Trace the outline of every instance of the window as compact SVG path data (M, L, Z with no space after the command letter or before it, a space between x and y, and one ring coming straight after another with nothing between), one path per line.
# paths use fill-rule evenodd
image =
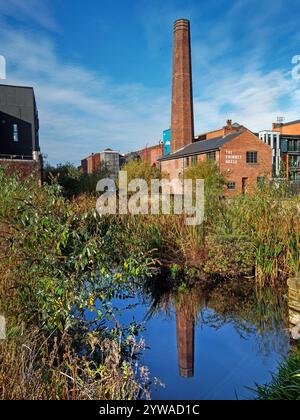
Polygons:
M197 165L197 156L192 156L192 164L193 166Z
M236 188L236 183L234 182L230 182L232 181L228 182L227 187L228 185L228 190L235 190Z
M300 152L300 140L298 139L294 140L288 140L288 151L293 152Z
M292 171L294 169L299 170L300 168L300 156L289 156L289 167Z
M291 172L290 175L290 179L294 181L296 181L300 180L300 172Z
M250 164L254 164L258 163L258 153L253 151L248 151L246 155L246 162Z
M215 161L216 159L216 152L214 151L215 152L211 152L207 153L207 160L211 160Z
M19 135L18 126L17 124L13 124L13 138L14 142L19 142Z
M190 165L190 157L186 157L186 167L189 167Z
M288 140L284 138L281 138L280 141L280 147L282 152L285 153L288 151Z

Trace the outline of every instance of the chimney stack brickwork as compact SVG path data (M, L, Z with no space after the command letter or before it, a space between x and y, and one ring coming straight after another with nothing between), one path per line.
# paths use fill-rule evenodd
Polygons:
M174 42L173 65L172 96L172 114L171 133L172 137L171 148L172 153L193 142L194 140L194 124L193 105L192 82L191 50L190 33L190 22L185 19L179 19L174 24Z
M194 376L194 347L195 325L195 319L191 316L189 316L178 309L176 311L176 322L177 340L178 362L179 372L181 377L189 378Z

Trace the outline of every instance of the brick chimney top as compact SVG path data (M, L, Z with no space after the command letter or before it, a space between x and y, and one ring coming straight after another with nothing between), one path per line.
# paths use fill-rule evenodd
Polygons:
M190 21L186 19L179 19L174 22L174 31L181 30L189 30L190 26Z
M231 132L235 131L234 127L232 125L232 120L230 119L228 119L226 123L226 124L223 129L224 131L224 135L231 133Z

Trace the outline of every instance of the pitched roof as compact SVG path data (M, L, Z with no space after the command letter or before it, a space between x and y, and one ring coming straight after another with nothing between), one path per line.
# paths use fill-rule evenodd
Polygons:
M207 152L212 151L218 150L222 145L228 142L241 135L243 133L240 131L238 132L230 133L224 136L220 136L212 139L195 142L188 145L183 148L178 150L172 154L163 157L158 159L160 161L169 160L183 157L188 156L195 155Z

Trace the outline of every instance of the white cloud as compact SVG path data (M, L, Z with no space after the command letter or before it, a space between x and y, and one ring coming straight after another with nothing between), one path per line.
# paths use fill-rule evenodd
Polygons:
M270 128L272 123L276 121L276 117L283 115L288 120L299 118L299 101L296 100L300 93L300 84L293 80L290 73L277 70L266 73L259 71L239 73L230 71L229 73L218 78L217 73L210 77L206 87L202 91L195 99L196 128L201 132L225 123L226 119L230 118L243 124L254 131ZM223 109L229 108L228 113Z
M71 161L77 163L86 155L101 150L106 147L111 147L124 152L157 142L162 136L162 130L168 126L169 102L168 95L158 89L149 89L142 85L136 84L121 85L109 78L95 73L87 69L61 61L51 41L47 38L40 36L36 43L36 36L31 36L25 33L1 28L0 35L2 40L1 51L6 56L8 64L8 74L7 83L34 86L40 115L41 135L41 146L43 151L49 158L53 162Z
M46 29L51 30L57 30L58 27L53 16L49 7L49 3L44 0L0 0L0 15L12 18L17 21L24 23L25 22L31 21L40 26Z

